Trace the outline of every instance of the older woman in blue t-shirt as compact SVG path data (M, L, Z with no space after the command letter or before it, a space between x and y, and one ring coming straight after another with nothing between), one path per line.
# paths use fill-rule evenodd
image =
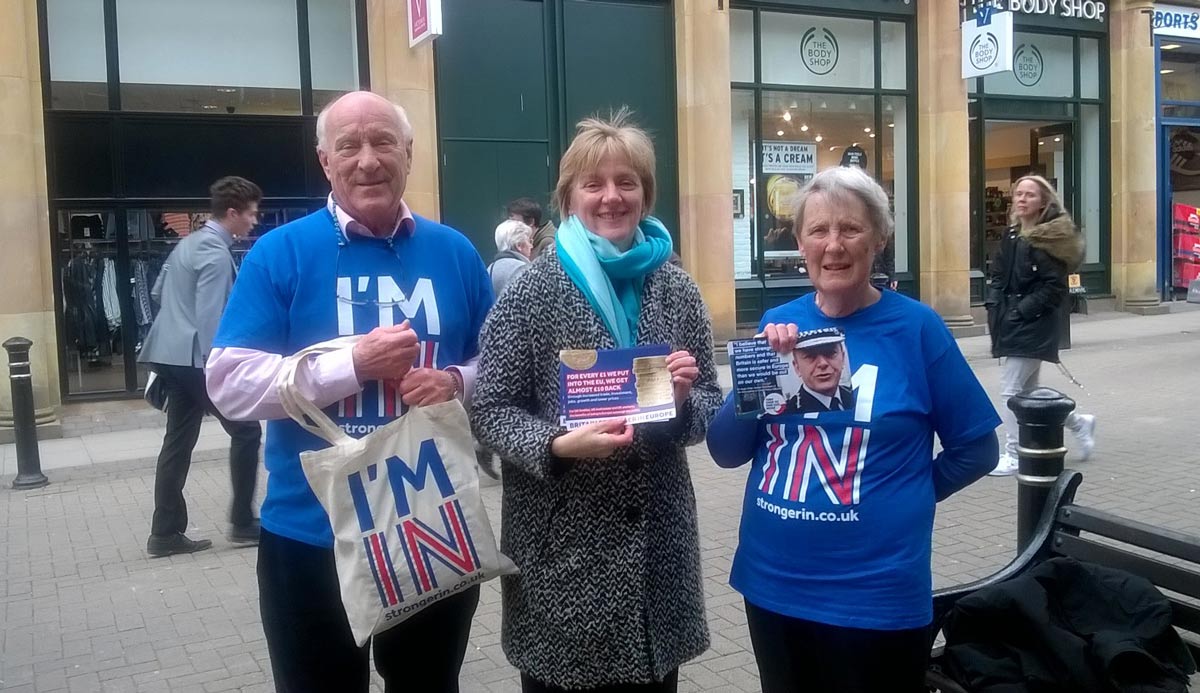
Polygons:
M929 645L927 627L931 620L931 541L935 503L977 480L992 468L999 448L994 431L1000 420L942 320L929 307L891 291L880 291L869 283L873 261L891 237L893 224L885 191L860 169L839 167L821 172L800 191L795 202L795 233L816 292L766 312L759 330L777 352L791 356L799 383L778 414L737 420L731 396L711 424L707 440L716 463L729 469L750 462L739 542L730 580L745 599L748 623L764 692L895 693L921 690ZM933 456L935 434L944 450Z

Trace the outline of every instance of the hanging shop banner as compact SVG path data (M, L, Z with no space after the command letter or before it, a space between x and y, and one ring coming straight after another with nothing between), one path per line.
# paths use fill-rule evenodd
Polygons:
M1195 8L1183 7L1173 5L1155 4L1152 14L1152 27L1155 34L1159 35L1195 39L1200 39L1200 11Z
M1000 12L985 6L978 9L975 17L970 18L962 23L962 78L969 79L996 73L1007 72L1013 70L1013 16L1011 12Z
M816 142L763 142L761 146L762 156L762 172L767 173L789 173L814 175L816 171Z
M441 0L408 0L408 24L410 47L414 47L426 41L442 35L442 23Z

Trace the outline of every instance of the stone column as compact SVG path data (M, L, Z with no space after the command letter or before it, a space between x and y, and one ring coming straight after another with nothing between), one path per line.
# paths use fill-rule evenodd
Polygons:
M1157 282L1157 135L1155 124L1156 94L1155 55L1147 12L1153 8L1152 0L1117 0L1110 5L1111 104L1112 286L1119 309L1145 314L1167 312L1168 307L1160 303Z
M0 4L0 150L5 156L5 165L0 168L0 230L5 248L0 255L0 340L22 335L35 342L30 355L37 423L53 424L57 408L61 404L50 235L38 28L35 0L11 0ZM7 381L7 362L2 363L4 382L0 387L0 439L11 440L11 393Z
M961 29L958 4L944 0L917 0L918 86L919 90L918 145L920 299L935 309L956 335L983 334L983 326L975 325L970 312L969 270L970 264L970 156L966 82L961 77Z
M367 11L371 90L403 106L406 110L414 129L414 147L412 171L408 179L405 200L416 213L431 219L440 220L440 195L438 181L440 160L437 131L434 68L433 41L428 41L415 48L409 48L407 22L407 3L394 0L368 0Z
M734 337L736 325L733 253L732 196L732 141L729 48L729 16L727 5L721 9L711 0L674 0L679 157L680 254L686 269L697 282L712 316L715 342L721 343Z

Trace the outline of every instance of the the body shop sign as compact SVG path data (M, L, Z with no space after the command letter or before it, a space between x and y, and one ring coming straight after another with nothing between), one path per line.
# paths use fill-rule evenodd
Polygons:
M1099 0L991 0L987 2L980 2L976 0L960 0L960 8L975 8L981 5L987 5L995 9L1028 15L1037 15L1059 17L1067 19L1082 19L1103 22L1108 8L1106 2Z
M408 27L410 43L410 47L414 47L426 41L442 34L441 0L406 0L408 5Z
M962 23L962 77L968 79L1011 70L1013 66L1013 31L1012 14L1008 12L998 12L988 8L975 17L968 19Z

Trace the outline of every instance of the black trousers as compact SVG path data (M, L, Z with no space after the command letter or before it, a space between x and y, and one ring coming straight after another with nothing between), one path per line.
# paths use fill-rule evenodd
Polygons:
M371 642L360 648L355 644L340 596L333 551L261 531L258 566L261 612L276 689L280 693L365 693L370 686L369 651L373 643L375 665L389 693L416 692L458 693L459 676L480 591L478 585L429 607L399 625L374 637Z
M184 366L153 364L153 370L162 380L168 398L166 431L157 464L154 495L155 506L151 529L153 535L163 536L185 532L188 522L187 508L183 492L205 412L215 414L231 438L230 465L232 488L230 523L236 526L248 525L254 518L252 507L262 435L259 422L236 422L227 420L217 412L207 394L203 369Z
M521 678L521 687L522 693L673 693L677 692L678 672L677 670L670 673L663 681L646 684L622 684L586 689L563 689L542 683L522 673Z
M746 602L748 625L764 693L925 693L924 678L931 647L928 628L893 631L867 630L834 626L783 616Z

